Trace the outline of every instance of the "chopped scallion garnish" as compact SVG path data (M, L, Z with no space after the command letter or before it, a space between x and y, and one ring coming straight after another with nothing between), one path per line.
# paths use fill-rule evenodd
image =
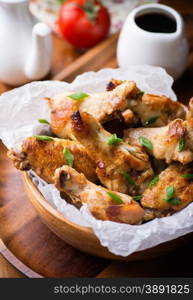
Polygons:
M117 195L114 193L109 191L108 193L107 191L108 196L110 196L112 200L119 204L124 204L123 200Z

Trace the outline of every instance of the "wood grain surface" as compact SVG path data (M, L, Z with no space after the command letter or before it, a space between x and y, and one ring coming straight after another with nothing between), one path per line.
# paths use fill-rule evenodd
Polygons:
M163 276L193 276L192 268L193 260L192 256L193 246L192 242L188 247L182 248L169 255L164 255L158 259L146 262L112 263L109 261L89 256L78 251L67 245L53 234L41 221L26 197L21 178L21 174L13 168L12 164L8 161L5 155L5 148L0 144L0 218L1 222L0 231L0 235L4 243L0 245L0 251L4 256L0 255L0 277L24 277L24 274L29 277L44 276L49 277L86 276L109 277L139 277L146 276L150 277ZM78 52L66 42L53 37L54 45L54 51L52 69L48 78L65 79L70 81L75 76L81 72L89 70L96 70L103 67L116 67L115 52L115 48L106 54L106 60L101 59L100 63L104 65L98 66L92 58L89 53L83 54ZM174 88L179 98L185 103L193 94L193 86L191 83L193 80L193 54L190 55L188 67L182 78L174 84ZM172 0L170 1L160 1L174 7L184 14L188 39L190 43L190 49L192 53L193 43L193 7L190 1ZM1 83L0 83L0 93L13 88ZM97 48L90 50L98 55L101 45ZM18 269L14 268L4 257L16 265ZM24 205L17 206L18 199ZM117 37L115 36L110 41L114 43ZM105 50L106 41L103 46ZM76 65L75 60L79 58Z

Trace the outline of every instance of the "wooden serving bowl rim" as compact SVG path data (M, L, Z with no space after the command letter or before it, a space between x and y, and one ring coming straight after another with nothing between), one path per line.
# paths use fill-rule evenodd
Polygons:
M45 222L49 228L53 231L62 239L74 247L86 253L105 258L113 260L124 261L134 261L145 260L154 258L158 257L164 253L170 252L174 250L181 245L186 244L189 240L193 238L193 233L188 234L172 240L157 245L153 247L148 248L144 250L135 252L125 257L120 256L112 253L105 247L101 245L100 241L92 229L93 228L83 226L75 223L69 220L59 211L50 204L44 197L33 182L31 176L26 172L24 172L23 175L24 184L27 189L27 193L31 201L33 206L37 209L38 214L43 218L42 220L44 223L44 219L39 209L35 205L36 203L46 211L61 224L62 223L69 227L67 230L71 229L78 232L78 231L88 239L89 239L92 246L93 245L97 248L91 251L89 247L83 247L77 244L72 238L70 242L66 241L66 235L65 238L61 237L58 231L54 230L54 229L49 222Z
M24 184L26 188L27 193L31 201L33 206L37 209L38 214L43 218L42 221L53 231L62 239L74 247L86 253L105 258L113 260L124 261L134 261L145 260L155 258L160 256L165 252L170 252L174 250L181 245L190 241L190 237L193 238L193 233L191 233L173 240L163 243L153 247L148 248L144 250L135 252L125 257L120 256L112 253L105 247L101 245L100 241L92 229L93 228L83 226L75 223L69 220L59 211L50 204L40 192L30 176L27 172L24 172L23 175ZM73 239L69 242L65 239L61 237L58 231L54 230L53 226L44 220L43 216L38 208L35 204L37 204L50 214L54 218L61 224L62 223L69 227L67 230L73 229L72 230L79 232L83 235L85 234L88 239L90 240L90 244L95 246L97 248L91 251L89 249L76 244Z
M30 176L27 172L23 172L23 177L27 184L30 190L30 191L37 201L47 210L55 217L61 221L64 222L64 221L69 225L77 229L85 232L94 234L93 230L89 227L86 227L82 225L77 224L73 222L68 219L59 211L50 204L41 193L33 182L31 177Z

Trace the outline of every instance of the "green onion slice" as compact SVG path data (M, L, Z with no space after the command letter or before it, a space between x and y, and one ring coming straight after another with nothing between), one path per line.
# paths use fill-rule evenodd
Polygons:
M47 125L51 124L45 119L38 119L38 122L42 124L49 124Z
M112 192L108 191L110 192L107 192L108 196L110 196L112 200L113 200L117 203L120 204L124 204L123 200L117 195Z
M35 135L34 137L39 140L44 141L53 141L54 139L53 138L49 136L39 135Z
M153 116L151 117L143 124L147 126L148 125L152 124L158 120L159 118L159 116Z
M186 141L184 137L181 137L179 141L178 147L178 151L181 152L185 149L186 145Z
M138 138L140 139L139 140L140 144L146 148L151 151L153 150L153 146L150 140L142 136Z
M133 179L128 173L124 172L122 174L124 177L126 182L130 185L135 185L135 181Z
M180 176L186 179L193 179L193 174L183 174Z
M153 177L149 183L148 186L150 188L158 183L159 179L159 178L158 174L157 176Z
M78 92L73 94L72 94L67 97L69 97L74 100L82 100L90 96L86 93L82 92Z
M74 158L73 154L68 150L69 149L65 147L63 151L65 159L66 159L68 165L71 167L73 166Z
M116 145L122 142L122 139L117 137L117 135L115 134L111 135L107 140L107 144L112 145Z
M177 205L181 203L181 200L180 199L175 197L175 188L173 186L169 186L168 188L167 186L166 192L166 196L164 200L170 204L173 205Z
M142 199L142 195L138 195L131 197L134 199L132 200L138 201Z

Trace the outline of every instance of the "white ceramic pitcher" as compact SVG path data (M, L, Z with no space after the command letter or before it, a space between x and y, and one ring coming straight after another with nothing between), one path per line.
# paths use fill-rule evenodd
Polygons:
M184 31L184 24L182 19L178 12L168 6L159 4L146 4L148 5L143 5L133 10L128 16L122 29L119 39L117 49L117 59L120 67L128 67L131 65L139 65L144 64L160 66L166 69L168 73L176 79L184 72L187 62L188 50L188 46ZM176 28L175 32L169 33L162 33L146 31L137 25L136 18L145 14L149 14L150 13L161 13L173 19L176 23Z
M33 80L37 80L42 78L49 72L51 64L52 44L50 28L46 24L42 23L35 24L35 19L30 13L28 7L28 0L0 0L0 80L11 85L20 85Z

